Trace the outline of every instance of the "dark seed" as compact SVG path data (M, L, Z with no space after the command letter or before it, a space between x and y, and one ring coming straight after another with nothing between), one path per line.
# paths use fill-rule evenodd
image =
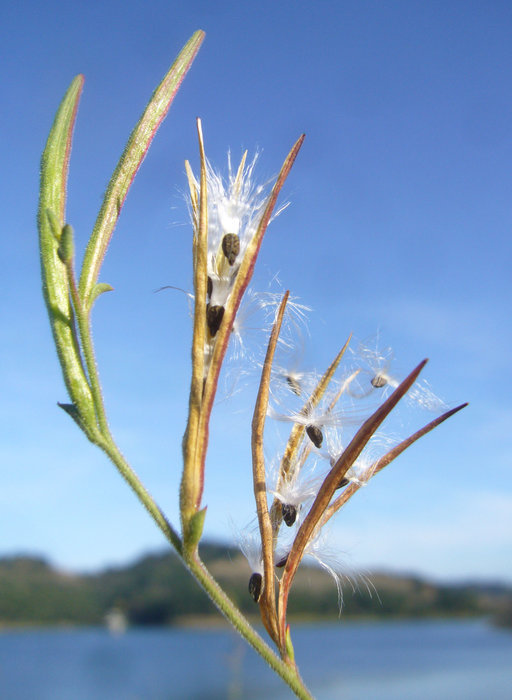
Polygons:
M372 386L376 388L380 388L384 387L387 383L387 379L386 379L385 375L380 374L376 374L371 380L371 382Z
M262 589L262 575L258 573L253 573L250 578L249 582L248 587L249 592L254 601L254 602L258 603L261 595Z
M315 447L320 448L322 444L323 439L323 435L321 430L317 426L313 425L308 425L306 428L306 432L309 437L315 446Z
M343 477L338 484L339 485L335 488L339 489L344 487L349 483L349 479L348 479L345 477Z
M295 523L297 515L297 509L294 505L282 503L282 516L285 523L289 528Z
M233 265L240 251L240 240L238 235L230 233L225 235L222 240L222 249L225 256L230 266Z
M286 379L286 380L292 392L298 396L302 395L301 394L301 387L298 381L293 377L287 374Z
M207 295L210 299L211 298L213 289L213 284L212 280L208 275L207 282Z
M286 565L289 555L290 554L286 554L285 556L281 558L278 562L275 563L276 568L282 568Z
M211 336L214 337L219 329L224 313L224 307L219 305L212 306L208 304L206 314L207 323Z

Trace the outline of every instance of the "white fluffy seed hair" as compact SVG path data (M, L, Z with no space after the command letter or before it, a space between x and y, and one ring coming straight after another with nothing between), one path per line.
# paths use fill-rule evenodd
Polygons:
M274 489L269 489L269 493L271 494L284 505L291 505L298 507L310 500L316 497L322 481L321 475L312 476L310 473L306 478L301 471L296 470L294 474L281 480L280 485L276 484Z
M341 557L340 552L335 552L330 546L328 542L329 532L324 528L314 533L312 538L305 548L304 557L312 559L332 577L336 586L338 597L339 614L341 615L343 604L343 583L347 582L350 586L353 592L359 589L359 582L362 581L371 598L372 590L376 592L374 587L365 575L361 573L353 571Z
M248 562L250 568L253 573L258 573L263 575L264 571L261 544L258 526L252 525L247 526L241 530L236 528L232 523L235 534L236 541L238 546Z
M395 356L392 348L381 345L380 331L373 338L360 342L355 350L350 349L360 367L361 375L366 377L369 381L358 391L350 391L351 395L357 398L364 398L376 392L384 399L391 391L398 387L401 380L399 372L391 368L395 361ZM414 383L405 398L408 405L418 407L433 412L448 410L448 405L439 397L435 394L427 381L422 379ZM371 383L373 379L380 381L377 385Z

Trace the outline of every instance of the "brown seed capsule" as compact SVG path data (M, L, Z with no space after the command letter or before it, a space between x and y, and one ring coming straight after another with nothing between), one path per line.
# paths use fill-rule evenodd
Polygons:
M309 437L315 446L315 447L320 448L322 444L323 440L323 435L321 429L314 425L307 425L306 428L306 432Z
M371 379L371 382L372 386L376 388L380 388L384 387L387 383L387 379L384 374L378 373Z
M297 515L297 507L291 504L282 503L282 516L285 523L289 528L295 523Z
M344 487L349 483L349 479L348 479L345 477L343 477L338 484L336 488L339 489Z
M210 299L211 298L213 290L213 284L212 280L208 275L207 282L207 295Z
M248 589L250 594L254 601L254 602L258 603L261 596L262 588L262 575L258 573L253 573L249 580Z
M283 568L286 564L288 560L289 554L287 554L275 563L276 568Z
M240 240L237 234L230 233L225 235L222 240L222 249L225 256L230 266L233 265L240 251Z
M207 323L211 336L214 337L219 329L224 313L224 307L219 305L212 306L208 303L206 313L206 317Z

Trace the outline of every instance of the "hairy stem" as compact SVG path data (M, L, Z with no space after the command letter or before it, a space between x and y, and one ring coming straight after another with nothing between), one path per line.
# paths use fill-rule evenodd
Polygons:
M221 613L240 634L287 684L297 697L306 700L312 700L312 696L304 685L297 671L282 661L261 637L220 586L201 560L197 552L187 555L179 536L123 456L109 434L103 443L99 445L115 465L120 473L135 493L143 505L166 538L180 556L184 564Z
M306 700L314 700L312 696L304 685L297 671L279 658L260 636L230 599L212 576L198 556L196 555L185 562L190 571L220 611L231 624L268 664L287 684L297 697Z

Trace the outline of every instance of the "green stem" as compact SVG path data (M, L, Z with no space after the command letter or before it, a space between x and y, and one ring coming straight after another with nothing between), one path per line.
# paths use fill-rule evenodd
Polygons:
M304 685L296 669L279 658L252 626L226 594L196 554L185 562L186 566L219 610L242 636L283 680L297 696L303 700L314 700L312 696Z
M75 306L76 318L81 340L81 344L83 355L85 361L90 387L99 427L102 434L109 437L112 440L107 420L95 357L94 348L91 335L90 318L89 314L83 311L83 306L79 309Z
M296 669L288 665L278 657L251 625L219 585L205 566L197 554L188 557L184 552L181 539L123 456L115 444L109 433L104 442L98 444L116 466L123 477L130 486L164 535L180 556L184 564L218 609L241 635L283 680L297 696L303 700L312 700L312 696L304 685Z
M99 429L102 435L111 437L110 435L96 363L90 323L90 312L86 311L84 304L80 297L77 285L72 260L66 264L69 288L79 334L82 353L86 368L89 386L90 388Z

